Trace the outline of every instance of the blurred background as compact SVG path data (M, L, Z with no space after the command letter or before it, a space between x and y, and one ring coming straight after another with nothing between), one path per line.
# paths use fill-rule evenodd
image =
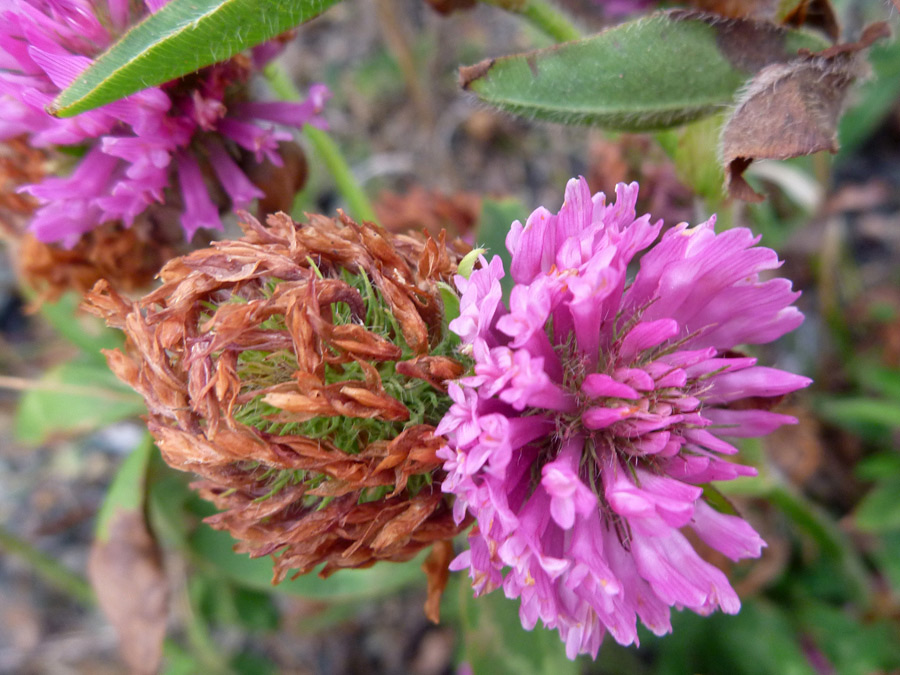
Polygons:
M151 458L147 514L162 551L171 598L164 663L165 673L361 673L435 675L473 670L477 673L790 674L839 675L900 673L900 115L900 42L882 40L869 53L874 77L856 89L840 127L841 152L753 166L750 182L768 198L760 204L729 202L721 192L715 125L704 121L675 132L641 136L531 122L492 111L459 90L457 66L550 44L549 39L512 15L484 5L443 17L419 0L375 0L339 4L299 30L281 60L301 87L322 80L335 93L324 114L385 227L475 233L496 251L510 222L539 206L558 210L567 179L584 174L594 190L612 193L617 181L640 181L639 213L649 212L670 224L702 221L717 211L724 226L749 226L786 261L781 271L803 294L798 303L807 320L800 329L763 351L769 364L812 377L815 385L785 400L778 410L798 417L799 424L743 446L744 460L760 468L760 477L739 481L727 493L768 543L761 559L735 565L721 558L745 605L739 615L702 618L687 612L673 617L673 634L659 639L645 632L640 648L622 648L607 639L597 660L568 661L556 632L520 629L517 604L497 593L473 603L466 578L451 578L437 626L424 617L425 579L417 561L337 574L325 582L311 576L270 588L271 564L231 554L231 538L200 524L210 508L191 494L186 478ZM127 673L118 655L116 634L96 607L84 573L99 508L123 462L142 441L141 401L119 387L96 350L118 345L118 336L77 312L73 295L30 312L7 260L0 270L0 673ZM309 179L293 210L331 214L341 205L339 194L308 147ZM883 2L833 2L850 35L866 22L898 13ZM586 33L610 21L603 2L571 1L564 6Z

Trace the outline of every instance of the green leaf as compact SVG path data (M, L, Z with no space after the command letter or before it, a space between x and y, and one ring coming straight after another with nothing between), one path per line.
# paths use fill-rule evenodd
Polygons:
M137 512L142 510L146 491L146 479L150 456L155 449L152 439L147 432L138 447L127 456L119 468L107 492L102 506L97 516L96 537L101 542L108 540L110 522L121 512Z
M459 316L459 304L460 300L458 295L454 288L445 282L438 282L438 287L444 307L444 317L445 331L447 325Z
M236 655L231 661L230 666L237 675L277 675L282 672L275 663L263 656L248 651L244 651Z
M67 293L54 303L47 302L40 305L40 314L58 333L72 344L81 349L87 357L105 365L105 358L101 353L101 349L113 349L121 347L124 343L124 335L119 331L106 327L100 319L79 311L82 296L75 293ZM32 301L37 295L26 291Z
M879 363L865 363L856 366L856 375L860 383L864 387L896 401L900 402L900 370L887 368Z
M483 198L482 207L478 222L478 230L476 236L477 243L487 249L485 256L489 261L495 256L500 256L503 263L505 275L500 281L504 299L508 301L513 284L513 280L510 272L511 256L505 245L506 238L514 221L519 220L524 223L529 213L527 209L517 198L503 198L499 199Z
M460 618L462 626L462 659L471 666L474 673L489 673L495 675L574 675L580 672L580 665L566 657L564 644L556 631L543 628L539 623L530 633L522 627L518 612L520 601L507 599L500 590L474 599L471 588L466 583L460 583Z
M766 65L794 58L799 48L818 50L829 46L821 37L746 20L729 20L674 10L616 26L589 38L523 54L497 58L461 70L461 83L486 103L516 114L564 124L589 124L630 131L639 131L672 127L708 116L731 104L736 92L752 74Z
M674 163L678 179L707 201L709 210L718 211L724 199L723 186L725 182L725 175L718 156L718 142L725 119L724 115L718 114L677 129L666 130L657 134L657 139Z
M871 49L868 60L875 75L860 87L853 101L853 105L842 117L839 127L839 138L842 146L839 157L842 160L851 156L855 149L869 137L887 117L900 92L900 40L878 42Z
M900 476L900 454L895 450L886 450L866 457L858 462L854 468L854 474L860 479L874 482L882 479L894 476Z
M897 642L900 637L896 624L882 619L873 621L854 616L846 607L838 608L819 602L812 602L799 610L799 617L805 631L813 637L817 646L827 658L836 673L843 675L868 675L879 672L895 672L900 665L900 653L897 649Z
M479 257L486 253L486 249L480 248L475 248L465 255L458 265L457 269L457 273L466 279L469 278Z
M760 599L744 601L740 612L735 616L716 613L708 617L699 616L688 611L672 614L673 634L659 641L660 656L655 674L660 675L691 675L695 673L739 675L816 675L816 671L809 662L786 614L776 606Z
M50 112L61 117L69 117L119 99L142 89L169 81L230 57L313 18L339 0L171 0L159 10L135 26L105 52L66 89L54 101L49 108Z
M820 415L828 421L862 433L869 431L876 431L880 428L900 428L900 401L885 400L861 397L834 398L823 401L820 406Z
M869 492L865 496L859 504L855 513L856 524L862 530L872 532L880 532L900 530L900 486L900 475L894 475L880 482Z
M164 644L164 662L161 671L162 675L195 675L199 672L202 672L200 663L195 657L172 640L166 640Z
M18 440L28 443L39 444L58 434L73 434L89 432L147 411L141 397L117 379L105 365L91 361L66 363L49 370L21 398L16 412L15 425L15 435Z
M872 556L880 570L891 586L895 594L900 593L900 531L895 531L882 534L878 539L876 548L872 552Z
M274 594L233 584L217 575L194 574L191 579L191 588L197 609L203 621L209 626L237 626L248 632L263 632L276 630L281 620Z

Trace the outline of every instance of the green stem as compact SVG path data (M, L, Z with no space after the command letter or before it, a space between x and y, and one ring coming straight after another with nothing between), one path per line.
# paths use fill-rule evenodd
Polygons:
M356 180L341 153L339 148L329 134L322 130L307 124L303 127L303 132L332 175L339 190L346 201L349 210L352 216L360 220L377 222L376 214L368 198Z
M0 525L0 547L11 553L19 556L25 560L39 577L58 590L66 594L85 606L93 606L96 601L92 588L86 580L60 563L56 560L15 535Z
M307 123L303 128L303 133L331 174L339 191L346 201L349 212L354 218L376 222L375 211L365 193L354 177L338 146L328 133ZM294 101L302 99L302 95L285 71L277 64L271 63L264 68L264 73L274 92L283 100Z
M204 672L217 675L224 675L231 672L228 662L227 654L215 641L202 617L199 609L200 599L200 585L196 580L188 579L184 591L183 603L184 609L185 632L190 646L190 650L195 659L204 666Z
M583 37L581 31L570 22L568 18L555 8L551 3L544 0L483 0L486 4L490 4L520 15L526 19L534 26L556 41L563 42L577 40Z

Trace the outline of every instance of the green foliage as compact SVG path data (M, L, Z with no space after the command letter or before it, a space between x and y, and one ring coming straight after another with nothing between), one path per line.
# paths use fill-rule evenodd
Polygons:
M730 616L717 613L709 617L701 617L688 611L673 616L673 636L659 642L660 653L656 675L692 675L697 672L706 675L816 675L816 671L806 658L788 617L781 608L761 600L745 601L738 616Z
M820 406L823 418L864 435L875 433L884 428L900 428L900 401L895 401L864 397L843 397L839 398L831 398L822 402Z
M121 383L106 366L95 359L82 358L52 368L43 373L34 387L25 392L18 404L15 420L15 435L18 441L34 444L40 444L55 436L86 433L139 414L146 410L143 399L132 390Z
M126 511L138 512L143 510L145 498L147 473L151 454L157 452L149 433L145 433L141 443L128 455L119 468L107 492L102 506L97 518L97 540L102 542L108 540L110 524L119 512Z
M231 661L230 665L236 675L277 675L281 672L276 665L262 655L247 651L243 651L235 656Z
M101 320L79 311L79 305L82 298L75 293L66 293L58 301L43 303L40 307L40 315L53 327L56 332L82 351L84 357L105 364L105 359L100 350L120 348L125 342L122 332L105 327ZM33 299L33 293L26 294Z
M468 252L459 263L457 269L457 274L467 279L471 276L475 264L481 256L485 254L487 250L483 248L475 248ZM486 216L498 220L502 220L494 215L487 212L483 205L482 212L482 217ZM501 202L496 202L492 200L485 200L490 202L495 206L503 204ZM516 202L516 212L522 208Z
M198 575L193 578L194 584L192 591L198 609L206 623L210 625L236 626L248 632L255 633L276 630L280 623L280 614L275 602L274 596L270 593L240 585L236 585L226 579L210 575Z
M618 130L637 131L675 127L713 114L733 102L736 91L747 81L760 61L757 49L763 50L767 59L778 58L771 46L760 46L758 36L743 40L724 23L715 24L686 14L662 13L611 28L588 38L529 53L498 58L463 71L464 84L484 102L514 114L565 124L590 124ZM784 60L803 46L814 51L828 46L823 39L797 31L783 30L778 33Z
M842 146L839 158L844 158L857 149L877 128L889 114L900 93L900 40L876 43L869 52L869 59L873 72L873 77L861 86L853 101L854 105L843 115L839 127L839 138Z
M900 637L896 625L884 620L866 620L844 609L813 601L799 609L798 618L804 633L810 637L832 665L835 672L844 675L867 675L878 672L892 672L900 666L900 653L897 649L897 641Z
M856 508L855 515L856 525L862 530L871 532L900 531L900 487L900 471L892 475L888 475L878 482L873 489L868 492Z
M40 307L40 314L59 334L80 351L72 360L46 370L25 392L17 406L14 424L14 433L17 440L31 444L43 443L54 437L87 433L124 419L138 415L146 410L142 398L110 372L101 350L119 348L125 342L121 332L106 328L100 320L79 311L80 296L70 292L53 303L43 303ZM34 294L26 290L26 295L34 300Z
M253 559L233 551L234 539L226 532L215 531L206 526L201 526L191 535L189 543L191 550L198 558L203 560L207 568L213 570L234 582L253 589L272 591L330 602L356 601L365 598L379 597L390 594L412 583L422 580L421 560L405 563L377 565L369 569L339 571L324 580L311 573L292 580L287 580L276 586L272 586L272 562L269 558Z
M512 223L517 220L525 223L529 213L526 208L519 200L512 198L495 199L484 198L482 202L482 209L478 221L479 225L475 240L487 249L486 256L488 260L500 255L506 275L500 281L504 299L508 300L513 284L512 277L510 273L511 255L504 244Z
M142 89L169 81L230 57L313 18L334 4L338 0L172 0L130 30L103 54L52 102L51 111L60 116L72 116L119 99Z
M710 211L719 211L724 199L724 172L718 158L718 142L725 119L724 115L718 114L689 124L679 128L660 132L655 136L675 165L677 177L697 194L705 199Z
M202 672L200 664L195 656L171 640L167 640L164 646L164 659L161 671L162 675L195 675L199 672Z
M469 664L475 674L488 673L496 675L574 675L580 671L578 662L568 660L565 654L565 646L555 631L548 631L539 625L532 631L525 631L522 627L518 612L519 602L507 599L500 590L477 598L472 598L472 590L463 582L459 588L461 633L462 645L460 660Z

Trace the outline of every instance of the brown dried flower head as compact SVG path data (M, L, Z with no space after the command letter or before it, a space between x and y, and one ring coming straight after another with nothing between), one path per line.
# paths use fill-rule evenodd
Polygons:
M84 294L100 279L107 279L116 289L128 292L147 288L165 261L188 250L181 229L167 224L172 221L171 208L159 205L140 215L130 229L117 222L108 222L88 232L71 248L41 242L27 231L28 222L39 203L30 195L18 192L21 186L40 182L48 169L54 170L53 153L31 147L25 137L17 137L0 144L0 237L12 250L11 259L21 280L38 293L37 303L57 300L66 290Z
M102 281L87 298L88 307L128 335L127 353L112 351L106 355L115 373L144 396L149 410L148 425L169 465L201 476L194 488L221 510L207 522L234 535L239 552L273 557L276 582L293 570L302 575L324 562L323 577L340 568L366 567L379 560L407 561L423 548L454 536L459 530L436 480L441 462L434 454L444 443L432 432L449 405L444 383L462 374L445 321L439 283L449 281L463 252L430 237L391 235L372 224L314 215L300 225L282 213L268 217L268 228L243 213L243 239L221 242L169 262L160 273L164 285L136 303L129 303Z

